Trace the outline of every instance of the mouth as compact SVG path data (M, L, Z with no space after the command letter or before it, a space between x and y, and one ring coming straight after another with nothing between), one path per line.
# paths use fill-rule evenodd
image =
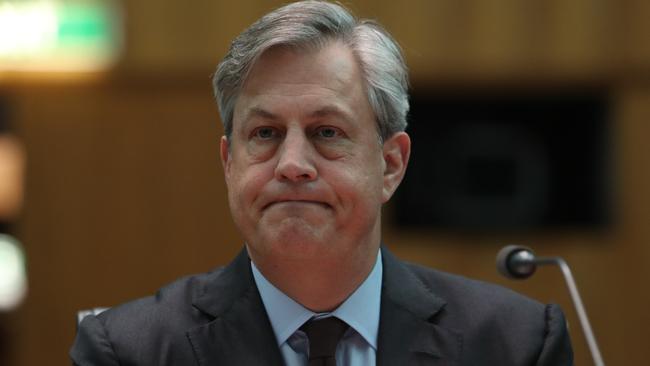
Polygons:
M326 203L321 201L305 200L279 200L277 201L273 201L265 205L262 210L264 210L273 206L319 206L325 208L330 208L331 206Z

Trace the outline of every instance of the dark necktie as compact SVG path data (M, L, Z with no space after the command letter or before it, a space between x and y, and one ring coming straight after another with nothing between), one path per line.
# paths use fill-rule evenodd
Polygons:
M321 320L311 320L304 324L301 328L307 335L309 342L309 366L336 366L335 353L337 345L339 341L349 326L344 322L337 318L333 317L329 317Z

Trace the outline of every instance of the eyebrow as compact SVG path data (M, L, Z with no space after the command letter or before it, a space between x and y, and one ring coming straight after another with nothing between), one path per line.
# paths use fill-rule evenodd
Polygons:
M248 110L244 119L244 121L248 121L249 120L253 117L261 117L265 119L277 120L280 119L278 116L264 109L257 107L252 107L252 108Z
M335 116L343 119L346 121L350 121L350 116L343 110L336 106L326 106L312 112L307 116L310 118L315 118L331 116ZM274 120L280 120L281 117L265 109L258 107L251 107L247 112L244 121L247 121L254 117L260 117L265 119Z

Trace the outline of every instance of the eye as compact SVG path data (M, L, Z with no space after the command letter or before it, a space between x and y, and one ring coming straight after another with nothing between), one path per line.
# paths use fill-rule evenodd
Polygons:
M277 136L278 134L277 130L271 127L259 127L254 130L251 137L260 139L265 140L271 139Z
M339 136L343 134L338 128L327 126L323 126L325 127L321 127L316 130L316 134L319 138L320 137L327 139L330 139Z

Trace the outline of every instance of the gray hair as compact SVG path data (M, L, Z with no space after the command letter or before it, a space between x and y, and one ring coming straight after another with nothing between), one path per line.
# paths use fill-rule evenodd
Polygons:
M262 17L234 39L227 54L220 63L213 77L213 86L226 136L230 138L232 133L234 109L239 94L252 66L265 51L274 46L320 48L332 41L341 41L351 49L358 61L366 84L369 103L375 114L380 139L384 141L398 131L404 131L407 125L406 117L409 109L408 94L408 78L406 66L399 45L382 26L371 20L358 20L346 9L341 5L322 1L309 0L294 3L281 7Z

